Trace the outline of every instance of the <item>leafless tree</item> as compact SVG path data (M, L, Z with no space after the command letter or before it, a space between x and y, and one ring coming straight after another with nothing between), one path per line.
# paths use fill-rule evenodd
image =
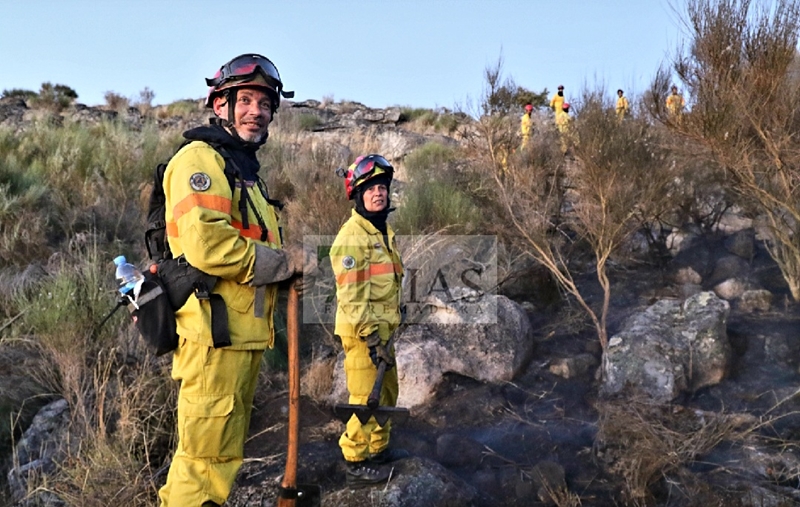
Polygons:
M655 78L649 94L651 113L671 130L695 141L705 148L707 156L724 171L741 203L764 219L771 236L766 246L781 270L794 299L800 300L800 142L797 135L800 124L800 81L798 77L797 45L800 26L800 4L795 0L768 2L745 0L688 0L684 20L691 37L687 45L679 47L671 67L688 94L688 110L682 115L669 114L664 107L664 96L668 87L671 73L664 67Z
M607 319L611 295L611 283L608 276L608 261L630 235L661 210L666 198L666 186L671 177L665 154L655 129L644 121L632 119L619 123L611 103L601 91L584 92L578 114L573 125L574 159L565 160L560 150L556 132L544 132L534 138L530 148L509 158L506 170L494 172L494 187L506 216L527 253L549 270L560 285L575 298L591 319L603 350L607 345ZM589 245L594 255L597 279L603 291L603 299L599 308L591 305L578 285L570 269L569 246L580 240Z

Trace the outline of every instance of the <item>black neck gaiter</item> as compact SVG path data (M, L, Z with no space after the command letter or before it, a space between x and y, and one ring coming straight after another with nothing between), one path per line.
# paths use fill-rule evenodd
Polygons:
M356 188L356 194L354 197L355 205L355 209L357 213L366 219L381 232L384 238L384 242L389 249L387 221L388 215L396 209L391 207L390 199L387 194L387 205L382 211L373 212L366 210L363 200L363 193L366 188Z

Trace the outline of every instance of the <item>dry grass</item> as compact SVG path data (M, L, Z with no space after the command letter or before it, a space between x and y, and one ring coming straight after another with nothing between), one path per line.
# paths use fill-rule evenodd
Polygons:
M336 357L332 358L320 360L312 360L311 364L307 367L301 378L301 392L313 400L318 403L324 403L332 390L333 384L334 369L336 365Z
M597 458L608 465L608 469L622 478L624 485L623 496L629 504L639 506L651 505L654 500L652 490L654 485L663 480L674 480L683 484L690 498L693 494L691 490L694 482L686 467L725 440L739 441L757 428L752 418L729 417L721 414L698 414L681 406L661 405L654 403L646 398L629 393L629 395L611 400L605 400L597 406L599 414L596 452Z

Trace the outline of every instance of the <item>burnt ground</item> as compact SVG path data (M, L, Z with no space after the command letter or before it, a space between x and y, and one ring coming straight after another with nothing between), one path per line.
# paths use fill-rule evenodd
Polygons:
M407 422L392 429L393 445L407 449L412 455L437 461L483 493L479 505L541 505L532 484L532 468L544 460L562 465L569 490L580 497L583 506L624 505L622 478L610 472L594 453L598 421L598 399L594 367L570 380L550 373L548 366L556 359L591 353L599 363L600 349L593 329L575 303L566 301L537 308L529 313L538 346L527 369L511 382L501 385L487 384L456 375L448 375L439 386L434 401L415 411ZM762 249L751 264L760 284L775 294L772 310L763 314L744 314L732 303L728 331L735 357L729 377L718 385L687 396L674 404L707 411L746 412L759 416L770 412L782 395L799 382L797 362L800 350L800 312L797 304L788 302L788 293L779 271ZM334 418L331 409L304 397L301 404L301 443L298 481L317 484L329 492L344 488L344 469L336 439L345 426ZM678 297L679 289L670 286L665 270L644 263L622 268L618 266L612 272L612 308L609 317L609 336L613 336L626 317L662 297ZM260 393L254 411L245 456L265 464L274 472L284 466L287 403L284 380L277 380L268 393ZM797 402L793 400L780 408L789 414L764 429L765 434L785 439L800 438L800 418L790 414ZM581 279L591 303L600 301L601 294L590 272ZM649 505L691 505L665 499L668 495L654 485ZM255 484L263 479L264 469L251 473L245 465L239 479L239 485Z

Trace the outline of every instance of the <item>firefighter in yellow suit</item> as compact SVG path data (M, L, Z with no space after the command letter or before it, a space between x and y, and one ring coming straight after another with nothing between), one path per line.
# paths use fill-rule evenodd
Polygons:
M394 210L390 206L389 191L394 171L392 165L381 155L369 155L357 159L344 174L347 197L355 202L355 208L336 236L330 251L330 257L336 280L337 307L334 332L341 338L345 354L344 364L350 404L365 405L374 383L380 358L388 360L390 366L385 375L380 396L380 406L395 406L398 398L398 381L397 370L393 365L394 350L386 350L387 341L401 322L401 284L404 271L392 228L386 222L389 213ZM385 482L391 472L384 464L406 457L408 453L400 449L388 447L391 427L390 421L380 427L373 417L364 425L354 415L348 422L339 442L347 467L346 477L348 486L355 487Z
M679 118L681 115L685 106L685 99L680 93L679 95L677 86L672 85L671 90L671 94L667 96L665 103L668 113L674 117Z
M630 114L630 108L628 99L624 96L624 92L622 89L618 89L617 92L618 98L616 102L616 106L615 111L619 122L622 122L626 116Z
M552 97L550 102L550 106L557 118L557 116L562 109L563 103L565 102L564 91L564 86L559 84L556 94Z
M533 108L532 104L529 103L525 105L525 111L521 118L520 123L520 131L522 139L521 145L521 149L525 149L529 143L533 127L532 114Z
M561 147L562 153L566 154L570 146L575 143L574 133L572 129L572 117L569 115L570 103L564 102L561 107L560 111L556 113L556 125L560 135Z
M172 378L181 382L177 405L178 442L165 485L158 491L162 506L221 506L226 500L243 460L243 449L248 430L257 378L264 350L273 346L273 316L278 282L302 274L306 258L301 247L282 249L277 215L259 178L256 151L267 139L269 124L278 107L283 85L274 64L261 55L246 54L227 62L213 78L206 80L210 88L206 106L213 108L217 120L213 125L191 129L183 134L188 143L176 153L166 168L163 183L166 202L166 226L168 242L172 255L211 275L219 277L211 292L223 299L228 323L221 336L217 328L226 321L215 314L212 319L211 302L196 292L176 314L179 345L173 356Z

